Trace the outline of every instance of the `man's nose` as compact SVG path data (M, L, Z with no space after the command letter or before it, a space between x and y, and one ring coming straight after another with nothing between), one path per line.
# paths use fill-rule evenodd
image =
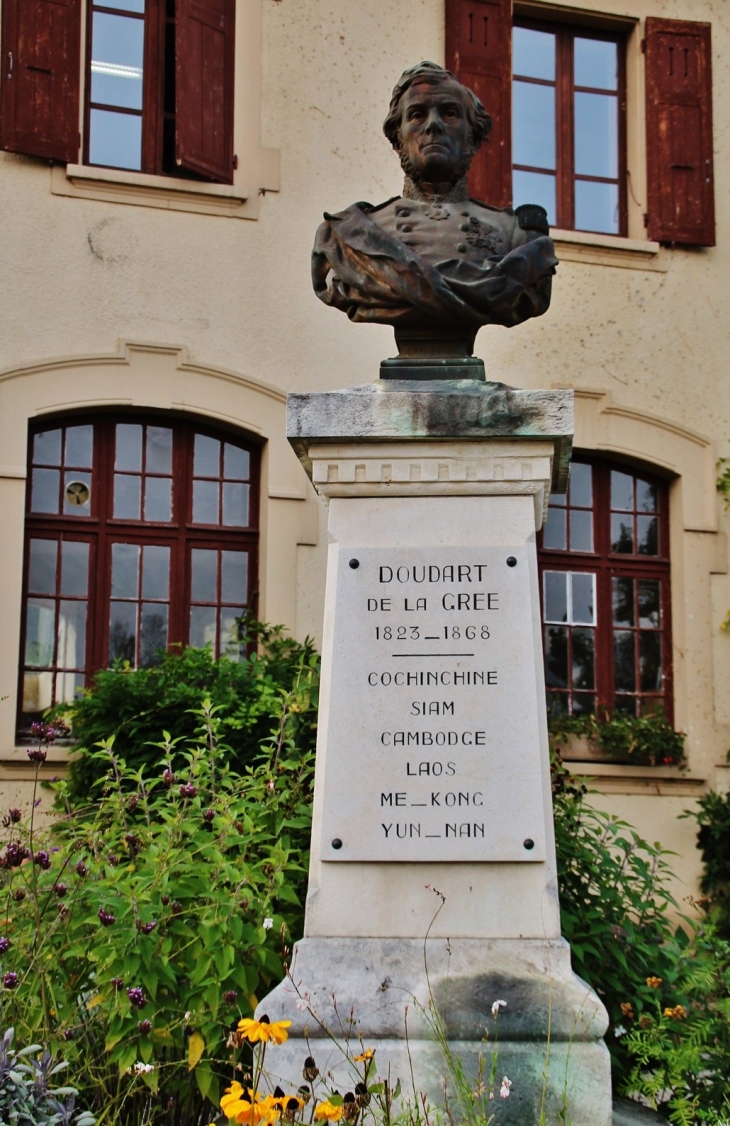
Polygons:
M425 130L428 134L444 132L444 124L438 109L434 106L429 112L426 123Z

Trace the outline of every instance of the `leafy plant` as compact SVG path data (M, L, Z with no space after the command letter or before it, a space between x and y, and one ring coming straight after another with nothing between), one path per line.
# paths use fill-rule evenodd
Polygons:
M730 793L724 794L709 792L698 800L696 809L684 815L695 818L699 826L697 841L703 860L703 873L700 883L701 891L710 898L713 920L717 933L721 938L730 941Z
M14 1029L8 1028L0 1041L0 1122L12 1126L94 1126L95 1120L91 1113L75 1110L77 1090L72 1087L51 1087L50 1080L68 1066L64 1060L54 1064L50 1053L42 1050L41 1045L33 1044L19 1050L13 1049Z
M685 734L674 730L667 722L663 710L659 709L655 712L640 718L620 712L606 718L601 718L595 715L579 716L555 715L550 718L550 733L553 746L558 750L570 742L573 737L583 737L589 739L610 758L637 765L682 765L685 761Z

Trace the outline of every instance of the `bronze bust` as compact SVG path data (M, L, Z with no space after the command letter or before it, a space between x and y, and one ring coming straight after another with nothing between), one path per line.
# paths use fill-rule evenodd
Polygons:
M405 176L403 194L376 206L361 201L334 215L326 214L316 236L312 262L313 289L322 301L346 312L352 321L393 324L400 358L382 362L381 378L484 378L483 363L471 356L478 328L489 323L511 327L544 313L549 308L552 276L557 263L544 209L535 205L499 209L469 198L465 177L472 159L491 126L491 119L474 93L459 83L452 73L429 61L406 70L395 87L383 130L400 157Z

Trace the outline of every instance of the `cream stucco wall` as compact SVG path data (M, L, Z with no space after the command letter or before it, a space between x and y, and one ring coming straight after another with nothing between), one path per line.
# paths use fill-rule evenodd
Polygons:
M393 346L389 328L354 325L316 301L309 282L309 251L320 214L362 198L377 202L399 191L400 170L380 130L391 87L403 67L423 57L444 60L443 0L238 0L236 140L240 163L233 190L181 195L176 185L163 192L144 177L110 175L96 183L39 160L0 153L0 440L0 614L4 642L0 655L0 695L15 696L17 666L25 444L28 420L50 411L121 403L220 418L262 436L267 441L262 489L262 612L302 634L320 632L325 541L321 508L283 438L285 391L341 387L372 379ZM583 0L560 5L634 21L628 45L628 163L631 174L630 240L557 234L560 266L548 315L516 330L483 329L477 344L491 377L519 386L574 387L579 391L576 445L642 461L670 477L677 721L689 735L690 775L621 768L592 768L612 807L671 844L682 840L682 878L689 887L698 869L685 821L678 838L676 813L714 781L730 742L730 637L718 629L730 600L723 532L729 525L714 492L714 458L730 452L727 303L730 298L730 8L713 0ZM718 246L709 250L661 248L646 241L642 218L646 206L641 21L648 15L712 21ZM12 703L0 704L0 755L8 784L22 781L24 768L14 749Z

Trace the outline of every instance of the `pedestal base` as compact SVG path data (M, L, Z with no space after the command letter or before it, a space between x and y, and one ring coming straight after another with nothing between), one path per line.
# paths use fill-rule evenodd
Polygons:
M383 380L406 380L411 381L430 380L455 380L472 379L484 382L486 379L484 363L482 359L472 356L448 357L443 358L402 356L381 361L379 377Z
M441 1047L424 1015L432 1001L439 1014L450 1050L470 1080L476 1082L481 1053L488 1079L491 1053L497 1052L497 1081L505 1074L513 1084L510 1098L494 1100L495 1122L507 1126L537 1126L543 1112L545 1124L564 1122L577 1126L611 1126L610 1056L602 1038L608 1024L605 1011L597 995L571 971L568 944L563 940L508 939L486 940L464 939L451 940L306 938L296 945L290 977L263 1000L256 1013L293 1021L288 1042L267 1054L267 1069L282 1085L299 1087L304 1057L312 1052L321 1073L332 1073L334 1086L344 1093L358 1081L342 1050L349 1043L351 1056L359 1053L361 1043L375 1050L379 1076L390 1073L393 1085L400 1078L405 1098L424 1091L432 1102L443 1105L445 1080L451 1100L455 1090ZM309 1012L297 1007L303 1000L335 1037L331 1040ZM496 1022L490 1008L496 999L507 1001Z

